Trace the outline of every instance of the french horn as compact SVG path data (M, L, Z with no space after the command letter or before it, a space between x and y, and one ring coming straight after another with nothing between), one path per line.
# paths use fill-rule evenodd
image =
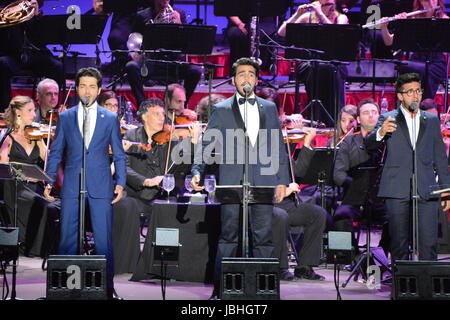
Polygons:
M0 11L0 28L12 26L19 24L31 19L34 16L36 8L28 1L16 1L11 3L5 7Z

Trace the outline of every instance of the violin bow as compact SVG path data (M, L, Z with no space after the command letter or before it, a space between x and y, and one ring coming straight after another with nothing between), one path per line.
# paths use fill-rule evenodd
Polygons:
M289 141L289 135L288 137L286 126L284 129L286 137L286 145L288 153L289 163L291 173L292 181L293 182L295 182L295 178L292 161L291 154L290 146ZM295 203L297 207L299 204L299 200L297 196L294 191L294 193Z
M170 155L171 144L172 136L174 128L175 114L176 113L172 112L172 122L170 130L170 134L169 138L168 147L166 158L165 169L165 174L167 174L168 168L169 155Z

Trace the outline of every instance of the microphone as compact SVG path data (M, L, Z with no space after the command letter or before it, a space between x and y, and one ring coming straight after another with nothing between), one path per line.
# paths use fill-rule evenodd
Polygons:
M89 96L85 96L81 98L81 102L84 107L88 107L87 106L90 100L90 97Z
M250 84L246 83L243 88L243 90L246 96L248 96L251 92L252 88Z
M414 111L418 109L418 103L416 102L412 102L409 106L408 108L410 112L416 112Z

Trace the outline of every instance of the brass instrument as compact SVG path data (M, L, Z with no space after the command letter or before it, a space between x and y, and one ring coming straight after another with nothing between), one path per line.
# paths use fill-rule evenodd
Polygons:
M153 23L173 23L174 21L174 16L173 14L174 10L170 4L168 4L168 6L164 8L164 10L159 13L158 14L152 22Z
M0 28L12 26L16 25L29 20L35 15L36 8L28 1L15 1L3 8L0 12Z
M381 24L391 22L399 19L401 19L394 16L395 17L386 18L382 18L373 22L366 24L362 26L363 29L368 28L373 28L373 27ZM414 11L406 14L406 17L409 17L419 15L433 10L437 10L440 9L440 6L436 6L431 8L420 10Z

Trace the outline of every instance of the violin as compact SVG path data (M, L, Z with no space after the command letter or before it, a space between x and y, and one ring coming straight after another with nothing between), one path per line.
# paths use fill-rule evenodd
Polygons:
M180 127L174 126L175 127L172 131L170 128L172 126L165 124L163 130L156 132L152 137L152 141L154 141L157 145L161 145L170 141L175 140L183 139L189 136L190 136L190 132L187 126Z
M175 125L186 125L191 123L195 121L197 121L198 117L196 112L192 110L188 109L183 109L183 110L180 115L176 116L175 121Z
M284 144L285 143L298 143L304 140L304 139L306 135L306 131L303 129L294 129L292 130L287 130L283 131ZM331 137L332 136L334 135L334 128L316 128L316 134L323 134ZM287 132L287 137L286 135Z
M125 134L128 130L137 128L137 126L132 124L121 124L120 127L121 133L122 135Z
M30 126L25 126L24 130L24 134L25 138L31 141L37 141L48 137L50 130L50 138L53 139L55 134L55 132L54 128L51 128L51 131L48 126L40 126L28 125Z
M324 123L316 121L313 121L305 119L302 118L301 115L297 114L293 114L285 116L282 119L282 127L286 127L288 129L294 129L293 125L292 124L295 120L300 119L301 119L302 123L308 124L318 128L324 128L326 127Z

